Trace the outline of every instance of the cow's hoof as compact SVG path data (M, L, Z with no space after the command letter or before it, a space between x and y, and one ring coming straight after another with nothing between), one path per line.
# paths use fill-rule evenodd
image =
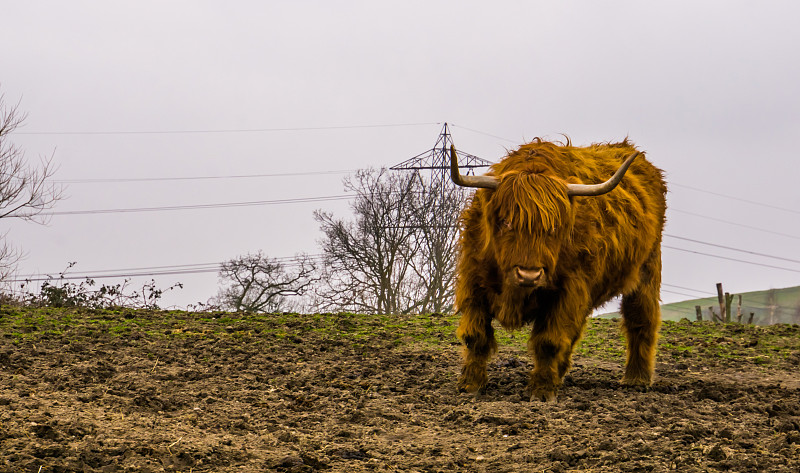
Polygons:
M468 363L463 366L458 382L458 390L462 392L476 393L486 385L488 378L485 364L475 363Z
M624 377L621 384L628 390L642 393L644 392L648 392L651 384L649 380L645 380L640 378L629 379Z
M649 386L641 385L624 385L624 387L627 391L640 393L644 393L649 392L650 389Z
M534 387L530 389L531 394L530 401L555 402L556 400L556 395L557 391L555 388L539 387Z
M485 386L486 380L467 379L467 378L463 376L459 378L458 385L458 391L461 392L476 393Z
M652 376L648 374L626 374L622 380L622 384L627 387L634 388L644 388L645 390L651 386L652 382Z

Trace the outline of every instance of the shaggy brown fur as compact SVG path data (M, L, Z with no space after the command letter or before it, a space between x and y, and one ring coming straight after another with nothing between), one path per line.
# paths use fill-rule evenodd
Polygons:
M665 220L666 188L662 172L640 155L633 162L618 187L605 195L590 197L569 197L566 183L593 184L607 180L636 149L628 142L577 147L538 140L520 147L490 169L489 174L500 179L497 189L479 189L464 212L456 286L456 307L462 313L457 333L465 345L464 364L458 388L471 392L482 388L487 381L486 364L496 347L492 318L509 330L532 324L528 348L535 363L529 382L532 399L553 400L571 361L571 354L593 309L622 293L623 324L629 344L624 384L646 387L651 384L660 318L661 236ZM543 270L541 278L520 284L519 272Z

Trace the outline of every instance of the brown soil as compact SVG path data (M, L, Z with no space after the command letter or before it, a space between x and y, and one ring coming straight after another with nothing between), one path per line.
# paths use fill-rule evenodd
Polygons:
M0 472L130 472L383 471L553 471L746 471L800 472L800 422L799 327L730 329L708 343L687 324L674 332L665 327L654 386L648 391L623 389L618 382L622 375L621 356L601 354L602 334L619 350L617 330L611 321L593 321L587 339L555 403L529 402L524 393L529 364L518 339L503 347L491 363L487 390L476 396L456 393L460 358L451 318L399 318L395 326L385 321L365 324L367 316L200 319L209 315L140 312L83 314L60 312L35 322L8 321L15 316L7 312L0 330ZM736 345L735 357L711 354L711 348ZM775 355L748 352L764 347L767 334Z

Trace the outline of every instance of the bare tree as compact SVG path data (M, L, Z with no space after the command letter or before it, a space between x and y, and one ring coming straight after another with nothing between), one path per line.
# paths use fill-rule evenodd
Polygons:
M290 308L289 298L293 296L302 296L316 280L314 274L317 267L308 256L303 254L296 256L292 263L287 263L265 256L261 251L257 253L240 256L222 264L219 274L221 280L224 284L216 298L216 304L222 308L239 312L275 312Z
M322 248L326 258L323 272L322 285L319 289L323 310L347 310L388 314L408 312L415 302L409 297L413 283L408 259L418 250L418 243L414 238L413 216L415 211L415 199L420 189L418 181L412 174L401 175L381 169L359 170L354 176L345 178L345 188L358 194L352 205L355 221L347 221L335 218L331 213L319 210L314 213L323 233Z
M41 217L42 212L50 208L61 198L62 188L51 181L55 169L50 158L42 159L39 166L33 166L26 160L24 151L9 140L10 136L24 121L27 115L19 111L19 103L12 105L6 105L4 94L0 93L0 218L17 218L44 223L45 219ZM8 244L4 233L0 247L0 279L4 279L13 268L20 255L18 251Z
M419 249L413 257L409 260L417 280L416 312L451 312L454 304L454 280L457 255L457 247L460 215L470 194L467 190L441 182L434 181L428 186L423 185L418 197L414 215L415 227L415 238L418 242Z
M21 256L19 251L8 243L6 239L6 234L3 234L0 238L0 264L0 282L5 281L13 272Z
M334 218L329 212L317 211L315 215L325 236L322 249L326 257L322 287L319 292L322 310L350 310L375 313L445 312L453 308L453 284L459 216L467 197L467 192L441 182L426 185L419 174L392 173L384 170L360 170L356 175L345 179L345 187L358 195L352 205L355 221Z

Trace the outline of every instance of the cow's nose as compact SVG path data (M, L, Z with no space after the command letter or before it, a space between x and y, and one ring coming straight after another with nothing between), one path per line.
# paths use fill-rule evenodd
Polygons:
M517 266L515 269L515 275L518 283L522 285L534 285L540 280L544 273L543 268L524 268Z

